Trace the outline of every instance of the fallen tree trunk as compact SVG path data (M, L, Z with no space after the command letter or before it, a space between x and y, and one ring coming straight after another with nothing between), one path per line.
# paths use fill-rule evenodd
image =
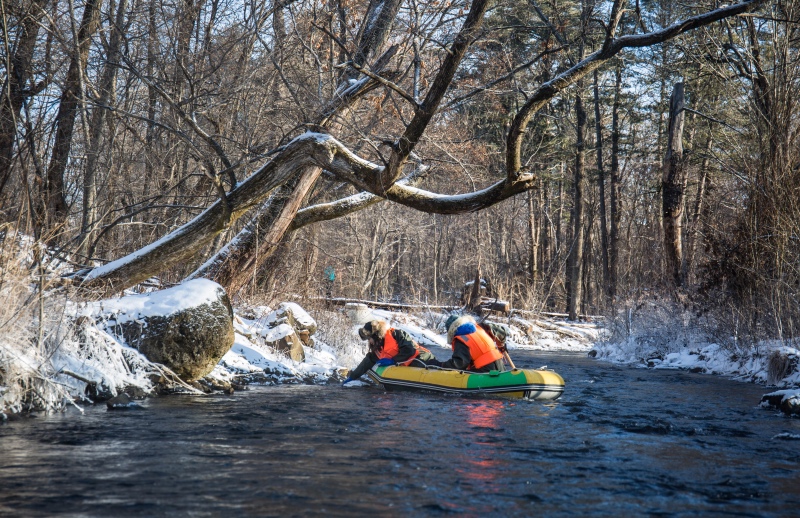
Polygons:
M143 281L158 272L171 268L192 257L241 216L266 199L274 189L308 166L316 166L330 171L340 178L377 196L420 210L445 214L457 214L471 212L492 205L534 186L532 174L514 181L503 180L486 189L469 194L448 196L440 195L399 183L384 191L378 184L383 167L361 159L329 134L305 133L286 145L276 157L231 191L225 200L218 200L197 217L149 246L104 266L74 274L83 288L100 290L106 293L117 292Z
M363 304L369 307L380 309L393 310L416 310L429 309L445 311L452 311L462 309L462 306L433 305L393 303L373 301L351 298L314 298L311 300L318 300L335 305L339 305L344 306L348 304Z

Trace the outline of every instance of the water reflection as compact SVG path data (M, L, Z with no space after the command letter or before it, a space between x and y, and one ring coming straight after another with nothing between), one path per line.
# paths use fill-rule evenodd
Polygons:
M467 414L465 422L469 426L472 437L473 445L466 453L464 467L456 471L467 480L471 482L481 483L486 491L496 492L498 488L495 483L498 478L498 469L501 465L500 458L505 455L502 445L497 436L500 431L500 421L503 410L503 402L496 400L487 400L463 406Z

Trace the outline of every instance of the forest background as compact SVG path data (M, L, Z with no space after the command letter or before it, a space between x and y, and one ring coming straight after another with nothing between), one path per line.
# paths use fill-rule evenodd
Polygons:
M43 247L24 269L43 294L63 285L64 277L47 275L41 267L56 257L71 279L83 281L79 297L103 296L139 285L167 286L201 276L220 282L235 300L262 302L326 295L428 304L458 304L464 282L483 276L493 295L520 309L566 312L572 320L586 314L614 314L657 300L674 306L679 318L754 344L766 338L793 340L800 324L800 207L798 7L797 1L714 3L554 1L246 0L19 0L3 1L0 118L0 217L4 282L17 255L9 236L28 235ZM29 295L22 304L38 307Z

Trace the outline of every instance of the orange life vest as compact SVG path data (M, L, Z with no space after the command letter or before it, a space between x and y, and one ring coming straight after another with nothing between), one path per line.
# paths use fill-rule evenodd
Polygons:
M464 343L468 347L472 361L470 368L479 369L504 357L495 344L494 340L481 328L477 327L475 332L467 335L459 335L454 338ZM455 351L455 339L451 345Z
M399 353L399 345L392 334L393 328L388 329L384 338L384 344L382 349L377 354L380 360L386 358L391 359ZM408 360L397 364L400 365L409 365L420 353L420 349L427 351L427 350L415 344L415 350L413 355Z

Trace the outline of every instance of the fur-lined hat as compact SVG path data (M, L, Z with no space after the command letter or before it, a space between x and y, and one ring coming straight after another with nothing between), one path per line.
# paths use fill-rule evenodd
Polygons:
M444 326L446 331L449 330L451 324L457 320L458 318L460 316L454 313L451 313L447 318Z
M364 340L366 340L372 336L379 340L383 339L389 327L387 322L380 320L374 320L366 323L363 327L358 329L359 336Z
M456 331L464 324L469 323L473 325L473 331L477 327L477 323L473 317L469 315L462 315L451 322L447 329L448 335L448 344L452 343L453 339L456 335ZM450 318L448 318L448 322L450 322Z

